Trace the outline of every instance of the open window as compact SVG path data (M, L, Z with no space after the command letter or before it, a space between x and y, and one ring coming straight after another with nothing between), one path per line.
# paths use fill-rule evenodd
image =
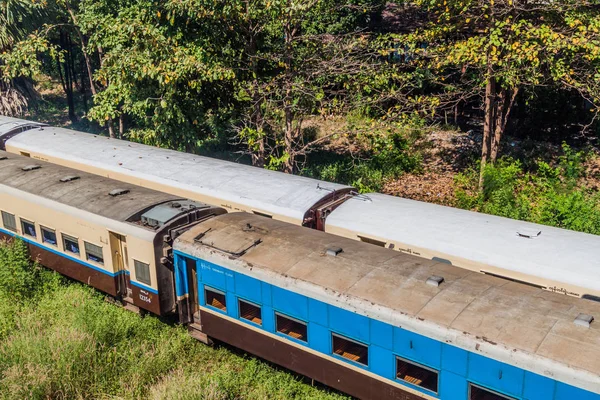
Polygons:
M431 391L437 394L438 390L438 372L434 370L408 361L397 357L396 362L396 378Z
M216 290L211 288L205 287L205 297L206 305L213 307L224 312L227 310L226 305L226 298L225 293Z
M21 219L21 223L23 234L30 237L35 238L37 237L36 229L35 227L35 223L27 220Z
M365 345L344 337L332 333L333 353L339 356L350 360L366 366L368 365L368 347Z
M515 400L515 399L484 388L473 384L469 383L469 400Z
M259 325L262 325L262 317L261 308L254 304L241 300L239 300L239 315L241 319L247 320Z
M88 261L92 261L99 264L104 264L104 260L102 247L86 242L84 242L86 254L86 258Z
M63 244L65 252L67 252L72 253L78 255L80 254L79 243L77 238L64 234L62 234Z
M4 211L1 212L2 217L3 225L5 229L15 232L17 231L16 219L14 214L11 214Z
M284 334L298 340L302 341L307 342L307 327L306 323L297 320L283 315L276 312L276 328L277 332Z
M45 243L49 244L53 246L57 246L57 240L56 233L54 230L41 226L42 242Z

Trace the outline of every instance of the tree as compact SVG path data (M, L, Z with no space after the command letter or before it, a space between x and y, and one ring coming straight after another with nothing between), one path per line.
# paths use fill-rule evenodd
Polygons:
M415 65L433 72L435 90L433 96L438 96L437 109L454 108L458 102L468 102L477 97L482 99L483 121L483 140L481 158L481 186L483 183L483 171L487 162L494 162L498 156L501 142L515 101L526 92L532 93L537 87L554 86L566 91L574 91L585 98L595 111L600 100L600 57L600 10L596 1L561 0L550 2L542 0L416 0L417 4L427 10L434 18L425 28L397 38L417 56L413 61Z

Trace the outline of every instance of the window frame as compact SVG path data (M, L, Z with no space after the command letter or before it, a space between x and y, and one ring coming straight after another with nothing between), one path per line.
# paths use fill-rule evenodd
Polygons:
M19 218L23 235L34 239L37 239L37 230L35 222L27 219L25 218ZM25 228L25 224L31 225L33 227L34 233L36 235L31 235Z
M6 211L1 211L2 223L4 228L10 231L17 233L17 227L18 227L16 219L17 218L15 214L10 213ZM9 226L7 226L5 216L12 218L12 219L14 223L14 228Z
M84 245L84 249L86 260L94 263L100 265L104 265L105 262L104 257L103 251L103 247L86 241L85 240L83 241ZM98 248L93 250L100 250L101 257L101 261L97 261L89 257L88 245Z
M395 379L396 381L405 383L414 387L417 387L431 393L439 394L440 375L440 371L435 369L413 361L400 356L396 355L395 360L396 361L395 366ZM398 377L398 361L402 361L406 363L425 370L432 372L436 374L436 386L437 390L433 390L417 384L409 382L403 379Z
M262 326L263 325L262 308L261 306L255 303L246 300L241 298L238 298L238 311L239 319L243 320L244 321L249 322L258 326ZM251 320L246 318L242 317L242 306L241 308L242 303L243 303L252 307L256 307L259 311L260 315L260 323Z
M335 357L362 367L367 368L369 367L369 363L370 359L369 354L369 345L332 331L331 334L331 354ZM334 341L335 337L346 341L352 343L365 347L367 351L366 356L366 363L362 363L362 362L351 359L338 354L335 352Z
M493 390L484 386L468 381L468 395L467 399L470 400L472 399L472 388L474 387L480 390L482 390L488 392L493 395L495 395L499 397L504 400L518 400L514 397L511 397L503 394L495 390Z
M227 306L227 297L225 292L207 285L204 285L204 304L212 309L226 314L228 309ZM208 302L207 293L207 292L211 292L215 294L223 296L224 304L224 309L219 308L214 306Z
M42 225L40 225L40 230L42 243L45 243L58 248L58 237L55 229L52 229ZM55 239L55 243L53 244L50 242L45 240L44 233L44 231L53 233Z
M146 263L139 260L133 259L134 263L135 279L136 281L148 286L152 286L152 279L151 272L150 263ZM148 278L149 279L145 280L145 277L141 277L139 276L144 274L138 274L138 265L145 266L143 267L147 268Z
M78 237L72 236L61 232L61 242L65 253L69 253L75 255L79 258L81 257L81 248ZM77 243L78 254L72 251L67 248L66 243L67 240L71 241L69 242Z
M295 318L281 312L275 311L275 332L278 334L290 339L303 343L308 343L308 322ZM281 332L278 327L278 321L277 317L284 318L296 323L303 325L305 329L304 339L294 337L284 332Z

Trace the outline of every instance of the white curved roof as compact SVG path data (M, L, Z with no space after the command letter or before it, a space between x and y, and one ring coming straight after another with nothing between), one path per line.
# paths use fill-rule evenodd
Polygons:
M301 223L307 211L334 190L349 189L349 187L293 175L289 175L254 167L166 149L59 128L48 127L23 132L9 139L6 144L27 151L45 156L51 161L84 164L94 168L125 175L132 179L133 183L145 185L149 182L166 186L160 190L170 191L174 194L183 195L178 191L219 199L221 203L212 205L237 204L249 209L271 214L276 218Z
M4 135L9 134L15 132L24 128L30 128L34 127L45 126L45 124L35 122L26 120L9 117L0 115L0 138Z
M412 247L430 250L430 254L437 255L441 258L469 260L483 267L491 266L556 282L561 282L600 292L600 236L593 235L500 217L380 194L369 194L365 197L350 198L327 218L326 231L334 233L338 230L351 231L355 234L388 242L403 243ZM534 235L541 231L540 235L534 238L524 238L517 233Z

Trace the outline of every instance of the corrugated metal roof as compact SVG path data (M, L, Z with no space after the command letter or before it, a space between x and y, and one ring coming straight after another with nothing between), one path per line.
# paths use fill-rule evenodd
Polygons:
M372 193L363 198L349 199L332 213L327 220L326 231L336 232L340 229L358 235L388 242L403 243L411 247L429 249L430 253L452 261L456 259L470 260L483 267L490 266L590 289L600 292L600 236L593 235L447 207L380 194Z
M42 130L33 130L22 133L10 139L7 144L51 157L96 167L108 171L126 175L134 179L144 180L218 199L222 201L218 206L234 203L241 204L249 209L281 216L301 222L308 211L333 190L350 189L347 186L276 172L245 165L155 147L59 128L46 128Z
M132 185L95 175L77 171L61 166L36 160L36 164L42 168L26 171L22 168L32 163L31 158L0 151L0 157L7 157L0 161L0 185L4 185L35 195L121 222L125 222L133 215L154 205L179 199L178 197ZM112 196L108 193L115 189L128 189L128 193L117 196ZM78 176L78 179L61 182L64 177Z
M580 314L600 316L600 303L553 293L540 289L356 241L242 213L233 213L214 218L199 225L182 235L173 246L176 250L310 297L423 335L522 368L586 389L600 392L600 323L592 322L588 329L577 325L573 321ZM238 244L257 240L263 241L238 258L231 258L229 251L239 248ZM433 276L445 279L439 286L429 285L426 281ZM335 247L344 249L336 256L326 256L326 250ZM194 238L204 232L201 243Z

